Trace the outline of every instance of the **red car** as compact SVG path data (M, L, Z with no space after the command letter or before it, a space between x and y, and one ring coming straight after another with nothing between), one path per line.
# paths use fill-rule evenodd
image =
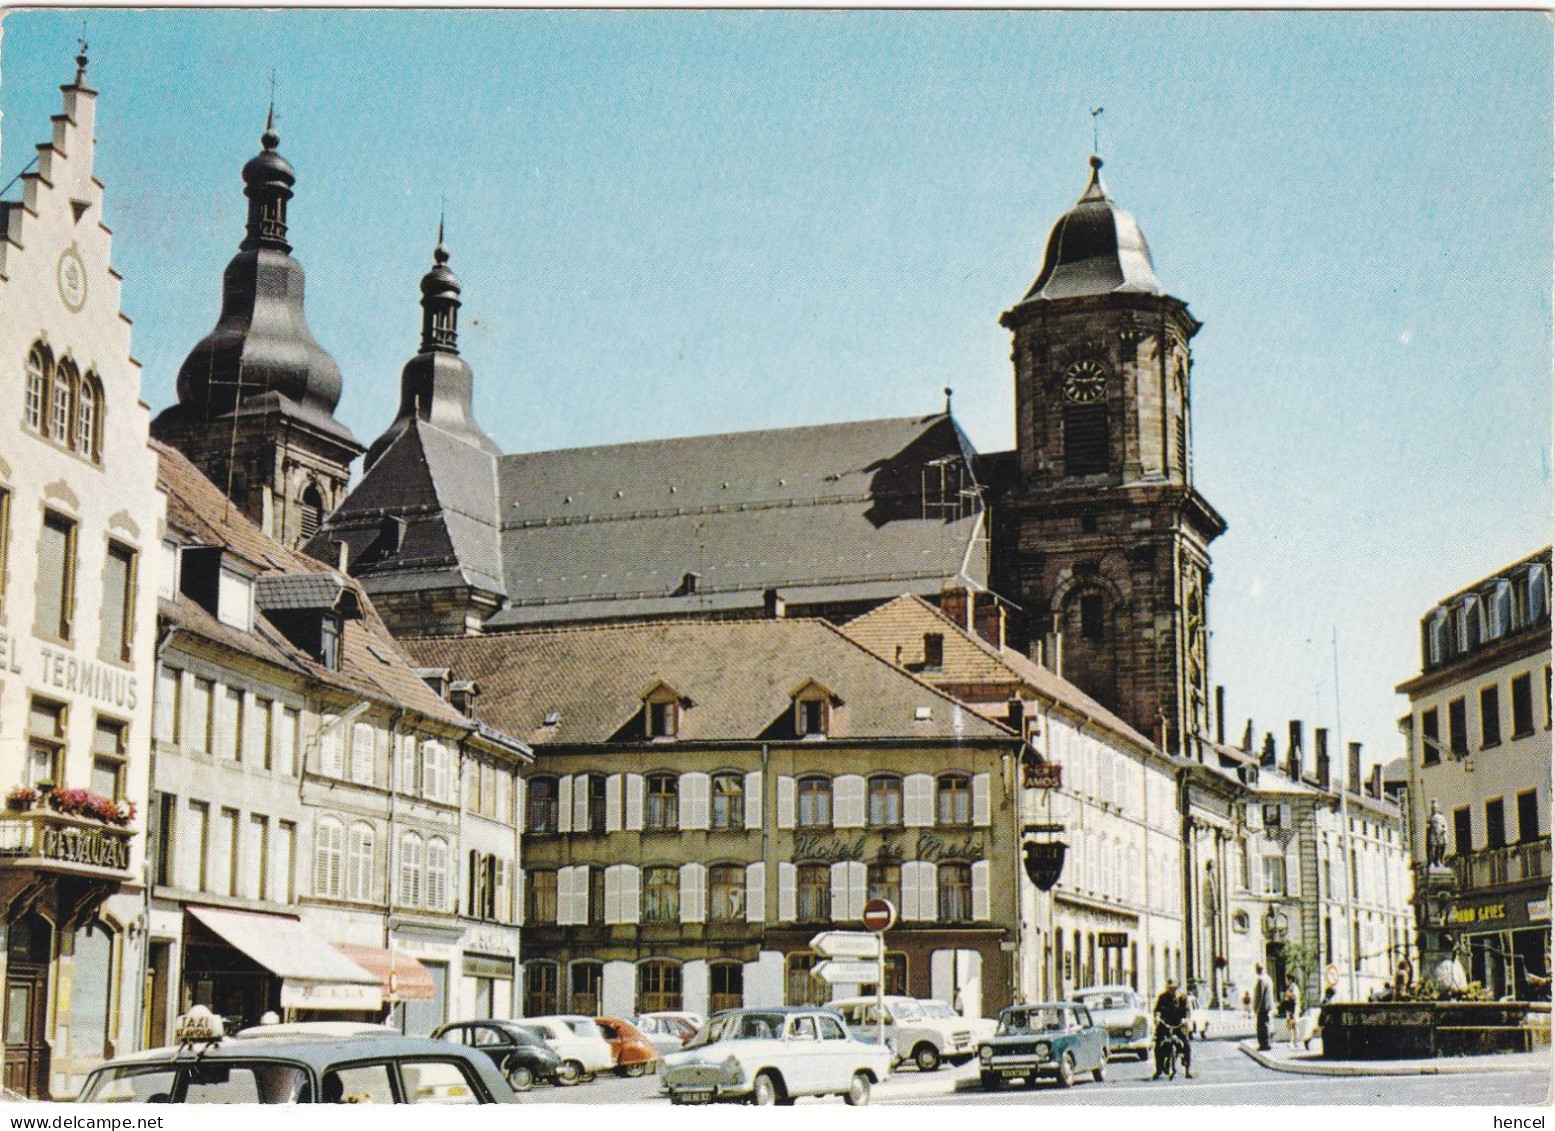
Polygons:
M659 1059L658 1051L643 1033L631 1022L615 1018L595 1018L596 1024L611 1049L617 1074L625 1076L640 1076L655 1069Z

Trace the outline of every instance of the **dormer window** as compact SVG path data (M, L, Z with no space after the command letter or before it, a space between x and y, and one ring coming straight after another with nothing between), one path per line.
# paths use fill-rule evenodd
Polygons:
M339 670L345 620L361 618L362 610L356 591L348 582L332 572L317 571L305 573L273 573L261 575L254 584L254 601L274 626L294 645L329 670Z
M330 614L326 614L320 618L319 633L319 661L327 670L338 671L340 666L340 648L341 628L339 618Z
M925 633L923 639L923 669L932 671L942 669L944 661L944 637L942 633Z
M681 712L681 707L690 705L674 689L661 682L644 695L644 719L646 734L650 741L671 741L678 738Z
M832 706L841 704L828 689L811 680L807 682L793 692L795 733L801 738L817 739L826 737L832 730Z
M828 715L827 704L823 699L805 699L798 702L798 728L801 736L824 736L827 732Z

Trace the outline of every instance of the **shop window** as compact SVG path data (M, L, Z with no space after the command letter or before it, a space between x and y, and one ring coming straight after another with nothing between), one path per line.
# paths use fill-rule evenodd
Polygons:
M526 831L533 833L555 833L558 828L558 811L559 803L557 778L545 776L530 779L528 783L527 800Z
M937 881L939 921L944 922L966 922L972 919L972 881L970 864L961 863L939 864Z
M1480 690L1480 706L1482 737L1482 749L1499 745L1501 738L1501 724L1499 712L1499 686L1493 685Z
M1511 682L1511 692L1513 735L1514 739L1532 735L1534 728L1534 717L1531 684L1531 673L1525 673L1514 678Z
M644 869L642 896L642 920L649 923L670 923L679 921L679 869L672 866L657 866Z
M868 799L867 822L870 827L894 828L903 825L903 780L897 775L877 775L868 779Z
M131 658L134 623L136 571L136 555L134 551L116 542L110 542L105 562L104 587L100 618L99 653L103 659L127 663Z
M35 788L44 783L58 786L62 785L64 742L66 735L67 708L63 705L35 698L30 701L28 720L28 745L27 784Z
M708 891L709 895L708 916L711 921L726 922L744 920L745 866L738 864L715 864L708 869Z
M797 825L802 828L829 828L832 824L832 784L829 778L817 776L801 777L797 783Z
M77 563L77 524L69 519L52 511L46 511L41 529L38 553L35 610L35 630L45 637L67 642L72 639Z
M525 907L525 925L554 925L557 921L557 892L558 872L552 869L527 869L525 875L526 890Z
M936 782L936 823L942 825L970 825L972 820L971 785L970 778L963 774L947 774L939 776Z
M560 1011L559 992L559 967L553 962L531 962L524 965L524 1015L532 1017L554 1015Z
M744 775L740 773L718 773L711 778L711 827L716 830L740 830L745 828L744 799Z
M711 1013L743 1007L743 964L736 962L712 962L709 968L709 986L710 992L709 1009Z
M824 864L808 864L797 867L797 917L800 922L827 922L831 920L830 897L830 868Z
M1540 825L1537 800L1537 789L1517 793L1518 831L1519 841L1525 843L1537 840L1540 834Z
M666 1011L679 1011L683 1008L682 973L679 963L662 960L650 960L638 964L638 1013Z
M646 801L645 828L649 831L669 831L679 829L678 802L678 777L671 773L648 774L646 781Z

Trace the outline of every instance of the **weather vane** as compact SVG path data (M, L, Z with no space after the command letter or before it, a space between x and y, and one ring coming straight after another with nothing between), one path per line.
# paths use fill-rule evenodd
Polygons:
M1093 153L1099 156L1099 118L1104 112L1104 107L1099 105L1089 111L1093 121Z

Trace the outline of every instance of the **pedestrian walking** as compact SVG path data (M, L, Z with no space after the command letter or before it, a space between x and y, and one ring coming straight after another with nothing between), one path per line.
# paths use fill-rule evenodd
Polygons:
M1280 1003L1280 1013L1287 1018L1289 1029L1289 1044L1292 1049L1298 1048L1300 1043L1301 1001L1301 992L1294 973L1287 973Z
M1271 1048L1270 1017L1274 1007L1275 990L1272 981L1265 973L1262 964L1255 964L1255 977L1252 993L1252 1008L1256 1021L1257 1041L1259 1050L1267 1051Z

